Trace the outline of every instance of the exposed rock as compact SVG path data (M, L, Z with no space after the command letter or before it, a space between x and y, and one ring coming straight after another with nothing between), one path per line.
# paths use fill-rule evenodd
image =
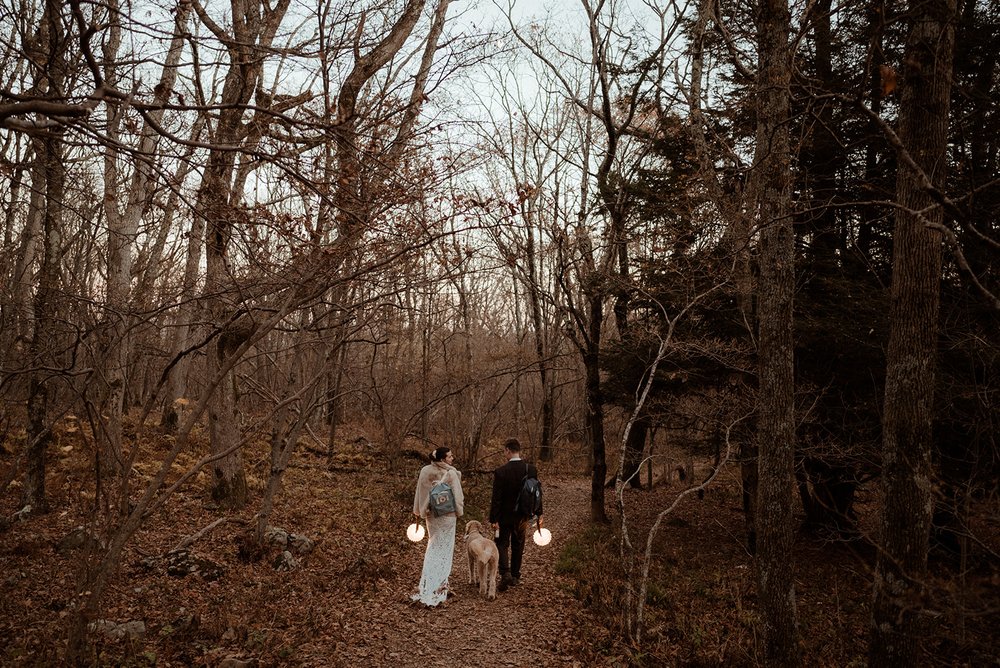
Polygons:
M56 550L61 554L65 554L83 548L97 548L103 550L106 546L105 542L98 536L89 531L86 527L81 525L76 527L68 534L59 541L56 546Z
M140 564L148 570L154 570L159 567L159 566L163 560L163 555L151 555L153 556L148 556L141 559ZM137 594L142 592L136 591Z
M175 577L184 577L191 574L200 576L207 581L215 581L223 575L223 568L211 561L193 555L186 549L168 551L163 557L166 562L166 573Z
M144 622L137 620L121 623L120 624L110 620L97 620L90 623L88 627L91 633L99 632L113 640L118 640L128 638L134 641L139 641L145 636L146 630Z
M195 556L188 549L183 548L176 550L171 550L165 554L155 554L149 557L145 557L140 563L150 570L157 570L165 561L167 566L167 574L179 578L189 575L199 575L210 582L219 579L225 571L223 567L212 561Z
M315 547L315 542L306 536L299 534L290 533L278 527L268 527L264 535L265 542L280 547L283 551L287 550L296 555L305 555L310 553Z
M288 532L278 527L268 527L264 534L264 538L265 542L274 544L284 549L288 544L290 536Z
M284 572L291 571L298 567L298 562L289 550L285 550L274 560L274 567L277 571Z
M307 555L315 548L315 542L306 536L298 534L290 534L288 540L288 546L295 554L302 555Z

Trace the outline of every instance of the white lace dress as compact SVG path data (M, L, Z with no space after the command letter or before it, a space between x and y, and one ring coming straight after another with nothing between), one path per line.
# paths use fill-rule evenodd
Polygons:
M452 514L439 517L428 514L426 520L428 535L428 543L425 554L418 593L411 596L412 600L431 606L436 606L445 601L449 590L449 576L452 568L456 530L456 516Z
M428 535L428 543L425 554L418 593L411 596L412 600L431 606L436 606L446 601L449 590L449 576L452 568L457 518L464 513L464 496L461 484L461 473L449 464L438 461L423 467L419 475L414 497L413 514L425 519ZM430 492L434 485L443 479L451 485L455 503L455 511L436 518L430 510Z

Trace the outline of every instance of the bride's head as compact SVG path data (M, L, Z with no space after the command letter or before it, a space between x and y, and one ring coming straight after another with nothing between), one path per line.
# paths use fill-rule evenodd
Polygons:
M433 462L442 462L450 464L453 459L453 455L451 453L451 449L447 447L440 447L430 452L430 460Z

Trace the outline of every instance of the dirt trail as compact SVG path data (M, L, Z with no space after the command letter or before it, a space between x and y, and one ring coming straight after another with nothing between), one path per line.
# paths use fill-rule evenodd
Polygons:
M579 666L573 649L587 642L581 635L582 606L570 595L570 580L554 574L554 564L566 539L585 526L589 507L589 479L545 477L545 524L553 533L553 541L544 548L534 545L529 536L525 551L521 585L499 594L494 602L485 600L469 582L468 565L461 533L464 522L460 519L451 582L456 597L445 608L429 609L409 604L408 599L419 581L426 541L415 545L404 554L407 564L397 582L382 581L375 597L363 604L342 623L352 640L339 657L346 665L442 668L512 666Z

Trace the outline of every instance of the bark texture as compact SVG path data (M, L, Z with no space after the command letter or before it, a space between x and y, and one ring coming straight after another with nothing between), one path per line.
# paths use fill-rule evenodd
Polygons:
M64 198L66 171L63 162L63 141L58 133L36 140L36 159L41 162L44 182L36 187L44 188L45 195L42 219L42 256L33 305L34 329L28 353L34 368L29 383L27 406L28 415L26 472L22 504L31 507L32 512L47 512L48 506L45 486L47 449L52 440L50 412L55 390L52 370L58 366L53 362L57 343L55 332L59 288L62 203Z
M771 666L795 666L801 664L791 552L793 547L792 514L794 451L795 443L793 321L794 265L795 253L790 200L791 184L788 127L790 108L791 51L788 42L790 15L786 0L762 0L757 9L759 59L756 104L757 120L756 153L758 220L761 226L759 296L759 405L756 516L758 593L762 614L766 663Z
M263 74L264 54L270 49L277 30L289 6L289 0L279 0L272 9L267 3L241 3L234 0L232 7L233 26L231 35L224 32L199 8L199 15L226 47L230 60L221 96L222 105L199 195L199 211L206 220L206 255L205 302L212 321L220 333L216 344L209 346L205 369L210 382L219 381L209 401L209 428L212 454L218 458L213 465L212 498L224 507L241 507L247 501L247 488L240 444L241 436L237 413L237 396L231 358L242 342L231 321L240 309L238 290L229 268L229 248L236 222L240 196L236 171L236 149L247 139L248 127L243 121L247 106L257 90Z
M932 429L942 258L942 234L927 224L940 224L944 213L927 186L944 184L954 39L955 0L934 0L910 4L912 27L907 43L900 109L899 138L907 157L901 151L898 171L889 337L883 427L883 445L881 547L875 575L870 664L874 666L910 666L919 664L920 603L926 572L928 544L933 508L932 485Z
M32 172L32 188L45 197L32 198L32 204L40 208L31 214L41 218L41 264L36 281L37 285L32 306L34 325L28 352L32 369L29 382L27 402L27 448L23 503L34 512L45 512L48 508L45 485L47 449L51 441L51 406L54 400L57 338L56 334L57 302L59 297L62 221L62 210L65 190L66 170L63 158L64 144L61 130L57 130L32 138L36 164ZM58 3L51 0L46 3L38 32L27 41L26 50L33 56L48 63L50 69L36 73L34 85L37 90L60 91L65 79L63 31Z

